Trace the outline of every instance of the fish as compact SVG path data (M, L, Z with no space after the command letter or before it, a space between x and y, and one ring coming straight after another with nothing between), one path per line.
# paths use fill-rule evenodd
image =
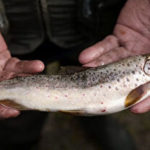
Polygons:
M0 104L5 106L14 108L18 110L33 110L53 112L65 112L74 114L85 115L103 115L115 113L129 108L147 98L150 94L150 55L140 55L131 57L106 65L93 68L84 69L81 71L69 74L45 75L35 75L24 77L18 77L0 82Z

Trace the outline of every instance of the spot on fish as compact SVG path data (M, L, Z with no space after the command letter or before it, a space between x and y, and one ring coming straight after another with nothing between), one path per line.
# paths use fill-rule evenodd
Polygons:
M125 84L122 86L126 88L128 86Z
M101 112L106 112L106 109L102 109Z
M65 97L68 97L68 95L65 95Z
M116 87L115 89L118 91L119 89Z
M126 79L128 83L130 81L127 77Z
M130 65L128 62L127 66L129 67Z
M100 85L100 88L104 87L102 86L104 85Z
M117 82L120 82L120 79L117 79Z

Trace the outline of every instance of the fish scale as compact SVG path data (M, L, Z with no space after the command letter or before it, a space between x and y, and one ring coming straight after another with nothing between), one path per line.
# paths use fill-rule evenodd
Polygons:
M0 104L11 107L21 110L28 110L51 111L57 111L75 113L85 115L99 115L108 114L120 111L132 106L145 98L149 96L149 87L148 87L150 79L150 71L149 73L150 65L150 58L147 54L147 56L138 56L130 57L114 63L99 67L94 68L90 68L83 71L71 74L55 75L37 75L26 77L18 77L13 79L0 82Z

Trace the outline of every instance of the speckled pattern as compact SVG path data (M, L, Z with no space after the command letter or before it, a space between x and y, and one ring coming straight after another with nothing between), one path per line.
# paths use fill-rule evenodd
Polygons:
M144 72L145 69L147 73L148 68L150 67L149 62L149 58L146 56L137 56L122 60L121 61L104 66L95 68L91 68L80 72L69 75L38 75L26 77L20 77L10 80L4 81L0 83L0 100L8 99L9 100L13 100L17 103L31 109L35 109L39 110L48 111L54 110L55 111L72 111L93 114L104 114L116 112L124 109L125 107L124 103L126 98L130 92L139 86L150 81L150 78L148 74Z
M135 83L145 76L146 76L142 69L144 62L144 57L141 57L137 56L137 57L126 59L122 61L112 64L105 66L94 68L87 69L87 70L72 74L73 75L35 75L27 77L18 77L14 79L6 81L1 82L0 86L2 87L9 88L14 88L20 86L24 87L31 86L37 86L50 88L86 88L101 84L110 83L113 81L115 81L119 83L122 78L126 77L127 85L129 81L130 82L131 82L128 76L132 75L133 78L137 73L139 77L135 78L136 82ZM107 87L111 89L111 86Z

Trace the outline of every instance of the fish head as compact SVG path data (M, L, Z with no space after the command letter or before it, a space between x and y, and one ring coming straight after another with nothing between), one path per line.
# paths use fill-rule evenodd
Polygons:
M147 76L143 76L142 81L143 79L143 84L142 84L139 86L135 88L131 91L130 92L126 98L125 103L125 107L129 107L130 105L130 107L135 104L145 99L150 96L150 54L146 55L144 58L144 62L143 60L140 68L144 74Z

